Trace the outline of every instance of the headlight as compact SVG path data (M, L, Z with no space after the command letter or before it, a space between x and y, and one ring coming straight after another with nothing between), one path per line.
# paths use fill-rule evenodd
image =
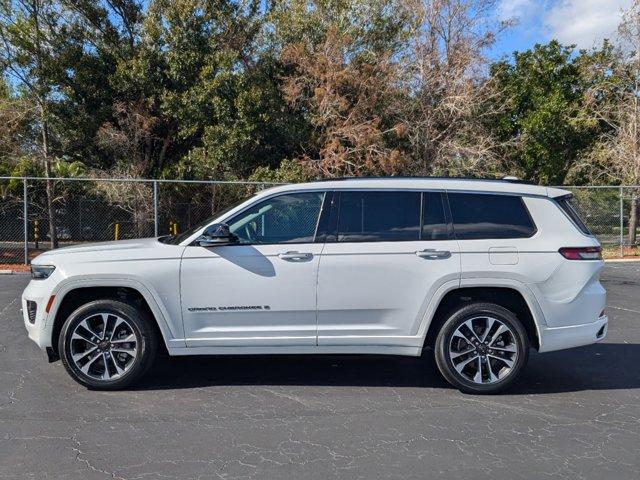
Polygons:
M55 266L45 265L31 265L31 273L32 279L38 280L42 280L48 278L52 274L55 269Z

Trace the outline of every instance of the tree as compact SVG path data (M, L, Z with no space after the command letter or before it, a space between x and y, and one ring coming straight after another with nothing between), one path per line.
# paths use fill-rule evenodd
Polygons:
M631 91L623 94L619 112L623 121L618 123L623 128L618 128L618 132L616 145L625 149L614 163L614 167L619 171L621 179L626 179L632 185L640 185L640 155L639 142L640 105L639 101L640 89L640 0L635 0L631 8L624 13L619 29L624 51L631 51L632 55L625 57L623 64L628 67L622 71L628 74L624 76ZM629 224L629 243L635 246L637 238L638 210L639 194L637 189L633 189L632 193Z
M23 140L23 134L26 130L33 117L33 111L29 104L25 99L13 96L7 84L4 79L0 76L0 125L2 125L2 129L0 129L0 172L4 175L8 175L12 168L12 162L22 154Z
M277 67L267 53L257 51L257 40L262 28L262 15L259 1L238 2L227 0L155 0L150 3L132 56L119 62L117 72L110 80L120 95L114 106L115 118L103 125L99 138L101 147L114 154L120 171L127 164L145 176L195 178L231 178L246 177L259 165L276 165L294 147L297 122L281 97L277 81L279 76ZM132 122L145 128L144 141L139 136L134 139L136 154L122 155L122 140L134 134L127 128Z
M29 96L38 110L38 128L40 135L39 147L47 178L51 177L50 132L50 108L54 95L54 86L51 79L56 73L56 49L59 39L60 6L52 1L42 0L11 0L0 3L0 62L3 68L14 81L18 82L24 94ZM48 220L50 227L51 247L57 248L55 213L53 202L54 195L52 182L46 182Z
M496 101L503 87L495 82L492 75L487 76L488 63L486 52L493 44L497 35L511 23L491 21L496 4L495 0L410 0L408 4L415 17L406 47L403 51L402 79L403 97L397 103L413 160L405 172L420 175L436 174L453 175L465 174L469 175L486 174L495 169L498 143L488 125L505 107L504 102Z
M7 76L20 101L29 104L32 112L29 123L22 131L23 141L21 146L25 155L40 157L46 178L51 178L53 164L57 159L74 157L74 161L87 161L87 153L95 153L93 136L104 115L104 92L108 92L104 84L104 76L108 74L111 62L103 47L103 40L117 32L110 21L112 13L89 0L5 0L0 3L0 68ZM52 248L57 247L56 217L54 183L46 180L46 206ZM128 6L128 0L120 0L110 3L116 9ZM101 37L92 25L99 26Z
M633 4L622 16L617 44L606 42L600 50L592 54L587 61L583 62L582 69L589 87L584 93L585 102L593 119L600 127L598 138L590 152L579 166L579 170L590 181L602 182L623 185L640 185L640 179L640 107L638 99L640 92L640 1L636 0ZM629 212L629 227L628 240L631 245L635 245L637 241L638 211L639 192L635 189L631 189Z
M369 56L365 54L349 61L344 60L352 46L353 38L332 28L319 45L313 47L301 43L289 45L283 51L283 60L295 66L295 72L285 77L283 88L286 100L295 106L300 105L309 112L309 120L315 131L315 141L311 151L317 151L317 157L309 152L300 157L312 170L323 176L332 177L401 174L406 163L405 153L394 147L389 137L397 137L398 129L386 116L385 105L393 95L392 87L395 76L395 68L389 54Z
M304 152L297 158L308 168L311 175L333 177L344 176L401 174L408 159L399 141L402 129L389 107L397 94L398 63L396 58L410 15L402 3L371 0L356 3L317 1L310 3L297 0L277 2L270 16L284 70L282 88L285 98L291 107L302 112L312 131Z
M518 176L538 182L554 185L563 184L568 173L591 146L598 131L597 125L591 117L583 101L583 96L587 87L580 66L587 54L583 52L576 56L573 46L563 46L555 40L545 45L536 45L532 50L514 53L512 62L502 61L492 65L491 71L501 92L495 101L509 106L493 125L496 135L508 146L502 151L506 164L514 170Z
M135 54L135 46L139 43L140 27L143 17L142 5L136 0L60 0L62 14L68 23L73 26L73 40L59 45L56 52L57 60L63 74L54 79L57 98L51 105L52 116L58 125L54 150L58 155L81 161L91 168L106 169L113 167L114 161L112 151L104 150L97 134L104 123L114 122L120 113L117 108L124 94L112 81L119 67Z

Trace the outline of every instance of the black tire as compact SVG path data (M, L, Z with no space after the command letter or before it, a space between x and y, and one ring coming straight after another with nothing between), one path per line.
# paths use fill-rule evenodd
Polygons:
M58 348L61 360L66 370L75 381L90 389L101 390L115 390L125 388L140 379L153 363L156 355L158 341L152 321L145 313L126 303L113 299L94 300L78 308L68 317L63 326L59 337ZM131 328L136 338L136 355L130 362L123 374L112 380L98 379L84 373L72 358L71 345L71 338L78 325L87 318L96 318L101 312L117 316L125 320ZM96 362L102 361L98 358Z
M434 348L434 355L439 370L446 380L452 385L464 393L479 394L494 394L504 391L513 385L517 380L528 360L530 344L527 332L514 314L510 311L499 305L488 303L472 303L460 308L452 313L442 326L437 336ZM455 331L469 320L480 321L485 316L498 320L511 330L509 338L513 343L509 347L517 349L513 366L505 369L505 364L498 360L496 366L507 372L504 377L492 383L483 383L471 381L464 373L457 372L449 351L452 341L462 341L454 338ZM496 365L496 358L489 355L484 356ZM470 358L478 353L474 352L468 353L466 358ZM484 373L487 374L487 367L484 365ZM468 348L475 347L469 343ZM482 368L478 365L475 371ZM502 352L493 352L497 355ZM475 367L472 362L471 368Z

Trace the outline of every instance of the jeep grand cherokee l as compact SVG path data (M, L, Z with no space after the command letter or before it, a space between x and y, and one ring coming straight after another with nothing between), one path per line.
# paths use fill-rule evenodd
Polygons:
M24 320L29 336L54 359L59 357L73 379L90 388L119 389L137 380L151 364L161 341L170 355L235 354L380 354L420 356L426 346L433 349L439 370L450 383L464 392L489 393L501 391L513 384L525 366L530 348L545 352L594 343L606 336L605 291L598 280L603 265L599 245L571 205L569 191L513 182L430 178L396 178L388 179L350 179L281 186L266 190L180 235L70 247L43 253L32 262L32 279L22 297Z

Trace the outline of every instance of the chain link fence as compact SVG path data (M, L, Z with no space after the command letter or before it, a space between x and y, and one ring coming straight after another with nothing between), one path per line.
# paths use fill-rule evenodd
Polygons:
M179 233L201 222L220 210L274 184L249 182L101 179L50 179L51 191L51 207L58 247L68 246L80 243L128 239ZM52 247L52 233L46 179L31 177L0 177L0 264L28 264L31 259ZM605 257L621 257L640 254L638 243L640 238L633 234L633 226L637 230L638 222L631 221L631 216L639 214L632 206L640 197L640 187L628 187L591 186L587 187L562 187L573 192L576 206L586 223L603 245Z
M220 210L275 184L248 182L192 181L106 179L50 179L51 191L51 211L58 247L70 246L74 244L148 237L179 233L196 225ZM27 264L31 259L52 247L52 233L46 179L31 177L0 177L0 264Z
M572 192L574 196L574 205L587 225L603 246L604 257L620 257L640 255L640 234L638 230L640 190L640 186L564 186L563 188Z

